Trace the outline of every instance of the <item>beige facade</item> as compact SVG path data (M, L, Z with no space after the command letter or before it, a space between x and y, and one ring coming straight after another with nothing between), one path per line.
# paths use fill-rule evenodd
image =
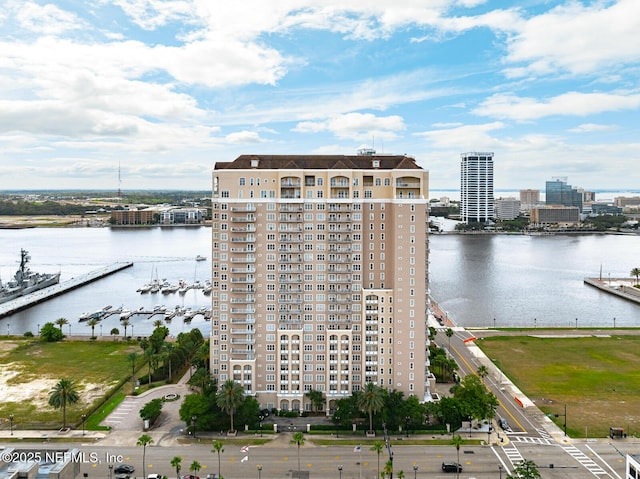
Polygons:
M243 385L247 394L256 395L261 407L291 410L312 410L312 405L304 393L312 389L324 392L328 414L336 400L347 396L369 382L430 401L427 312L428 297L428 172L417 166L413 158L402 156L342 156L244 155L231 162L216 162L213 174L212 263L212 323L211 346L212 374L220 381L232 379Z
M580 222L580 212L578 207L555 205L534 207L531 211L530 220L531 224L549 224L572 225Z

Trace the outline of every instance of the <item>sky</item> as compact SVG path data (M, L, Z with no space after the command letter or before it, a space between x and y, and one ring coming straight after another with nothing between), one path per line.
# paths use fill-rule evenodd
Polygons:
M387 154L408 154L429 171L431 189L460 188L460 153L472 151L494 152L494 184L496 189L544 188L545 180L565 176L570 184L587 189L640 189L640 1L470 0L59 0L53 1L5 0L0 5L0 190L25 189L211 189L212 170L216 161L231 161L242 154L355 154L362 146Z

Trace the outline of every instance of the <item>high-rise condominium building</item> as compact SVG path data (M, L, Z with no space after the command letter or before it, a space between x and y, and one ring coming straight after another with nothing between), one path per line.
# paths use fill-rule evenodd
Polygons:
M522 189L519 193L520 200L521 204L521 209L524 211L530 211L532 207L538 205L540 202L540 190L536 189Z
M471 152L461 154L461 195L460 212L462 221L467 222L484 222L488 221L494 217L493 160L493 153Z
M378 156L373 152L355 156L242 155L232 162L217 162L213 172L211 373L221 382L232 379L243 386L247 394L255 395L261 407L288 410L312 410L312 403L304 394L312 390L323 392L328 414L337 400L349 396L369 382L430 401L427 312L428 304L428 172L418 166L413 158L405 156Z

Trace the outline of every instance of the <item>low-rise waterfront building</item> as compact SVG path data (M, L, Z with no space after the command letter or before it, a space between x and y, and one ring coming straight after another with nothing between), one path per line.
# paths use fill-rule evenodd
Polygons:
M501 220L512 220L518 217L520 213L521 207L520 201L512 197L507 198L499 198L495 200L495 218Z
M553 205L549 206L541 206L535 207L531 210L530 225L540 225L557 224L560 226L571 226L580 222L580 212L578 208L573 206L568 206Z

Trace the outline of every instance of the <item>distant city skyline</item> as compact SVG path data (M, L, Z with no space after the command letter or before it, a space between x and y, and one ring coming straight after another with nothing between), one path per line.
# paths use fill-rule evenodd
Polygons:
M233 2L118 0L111 2L49 2L7 0L0 7L0 190L15 189L209 189L215 161L231 161L243 154L353 154L363 145L382 153L412 155L421 167L430 171L430 189L458 188L460 151L494 151L495 155L495 188L541 188L551 176L568 176L572 184L589 190L640 188L639 92L637 74L640 63L640 3L636 0L531 0L514 5L496 0L363 1L307 0L273 3L256 0Z

